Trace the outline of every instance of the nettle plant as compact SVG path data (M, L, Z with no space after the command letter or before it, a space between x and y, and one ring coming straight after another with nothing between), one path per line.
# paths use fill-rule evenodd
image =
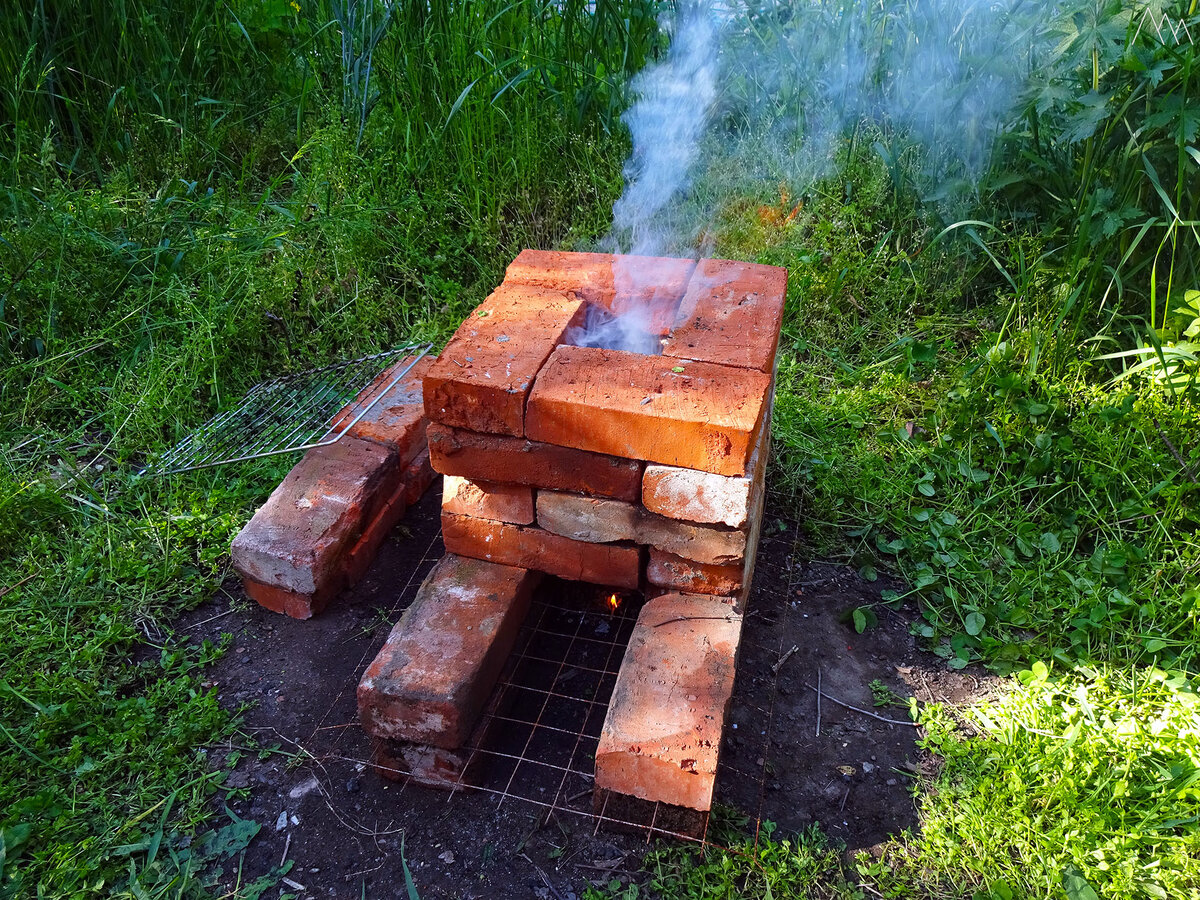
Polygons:
M1196 62L1196 41L1200 39L1200 17L1195 0L1185 4L1148 0L1077 0L1059 5L1041 44L1035 45L1030 81L1018 120L1003 135L990 178L994 200L1046 232L1053 249L1041 262L1062 284L1051 334L1068 338L1056 342L1058 371L1074 359L1080 339L1109 342L1118 323L1128 332L1123 343L1135 342L1145 319L1150 330L1132 354L1110 354L1103 359L1179 374L1192 361L1187 348L1163 347L1172 340L1157 333L1185 290L1200 285L1200 150L1197 145L1200 117L1195 101L1200 85L1200 68Z

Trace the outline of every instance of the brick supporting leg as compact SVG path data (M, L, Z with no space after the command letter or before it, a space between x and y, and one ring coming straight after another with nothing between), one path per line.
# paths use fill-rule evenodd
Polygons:
M461 748L469 736L509 654L527 612L532 591L540 577L537 572L447 554L436 566L364 675L356 691L361 725L371 736L453 750Z
M702 811L710 809L722 732L733 687L742 618L719 598L671 594L651 600L643 607L624 656L596 752L595 789Z

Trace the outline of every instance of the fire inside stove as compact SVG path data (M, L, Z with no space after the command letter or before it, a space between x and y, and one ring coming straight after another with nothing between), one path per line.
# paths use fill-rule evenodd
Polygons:
M775 366L786 284L785 270L731 261L668 259L524 250L508 268L504 282L462 325L423 378L431 464L444 476L442 523L447 556L428 579L359 686L360 720L378 741L380 770L443 786L493 786L498 773L509 772L502 794L519 793L520 761L544 763L566 750L533 738L546 719L518 722L532 726L515 764L480 774L477 761L496 763L495 724L513 719L505 700L542 690L553 696L565 671L575 671L570 649L559 661L530 662L540 623L565 619L577 628L568 647L585 647L606 629L623 637L594 675L609 687L591 697L588 715L562 713L562 725L577 736L561 777L600 811L625 801L704 813L709 807L761 522ZM563 599L570 591L536 592L546 574L566 584L598 585L593 604L573 607ZM532 666L539 683L512 688Z

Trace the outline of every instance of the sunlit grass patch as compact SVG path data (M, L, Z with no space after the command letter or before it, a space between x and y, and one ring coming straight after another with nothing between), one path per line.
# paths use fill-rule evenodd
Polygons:
M1038 663L1001 697L957 712L971 728L968 734L948 711L935 705L923 708L924 746L943 759L941 771L920 797L920 829L878 863L860 859L859 871L888 897L959 896L976 890L979 898L1051 897L1158 898L1193 897L1200 888L1200 698L1194 676L1152 668L1078 667L1057 675ZM1080 880L1097 892L1089 895Z

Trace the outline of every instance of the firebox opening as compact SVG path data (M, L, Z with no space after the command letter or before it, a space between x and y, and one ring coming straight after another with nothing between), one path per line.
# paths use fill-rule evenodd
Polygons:
M595 750L623 656L643 601L641 594L548 577L537 591L513 651L484 713L488 721L477 733L479 744L471 749L479 766L477 787L491 793L590 817Z
M626 351L647 355L662 355L662 339L650 330L648 315L638 310L630 310L617 315L600 306L588 303L583 325L570 328L565 337L565 343L579 347L593 347Z

